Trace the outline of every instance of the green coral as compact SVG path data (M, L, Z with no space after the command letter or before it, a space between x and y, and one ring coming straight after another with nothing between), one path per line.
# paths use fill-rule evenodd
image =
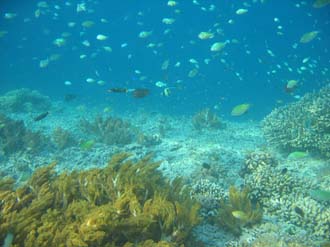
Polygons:
M122 145L131 143L134 139L137 131L135 127L130 124L130 123L119 118L109 117L105 118L98 116L91 122L85 119L81 120L81 127L84 132L91 135L96 138L100 142L105 143L111 145L115 144Z
M229 196L228 201L222 201L220 206L219 211L217 218L219 219L219 223L233 233L237 235L241 234L241 228L244 226L250 226L257 223L261 221L263 213L258 203L254 206L249 198L249 190L246 188L240 191L234 187L229 187Z
M220 129L225 127L224 123L223 123L217 115L208 108L207 108L198 112L194 115L192 119L192 123L195 129L199 130L206 129Z
M269 143L278 147L289 153L290 152L299 150L302 151L310 151L318 153L326 157L330 157L330 86L326 86L319 91L319 92L307 94L297 102L273 110L263 121L263 131L265 136Z
M14 237L12 246L17 247L21 246L28 247L32 246L47 247L55 246L60 247L103 246L107 247L128 246L157 246L162 247L183 246L188 242L192 228L200 221L198 214L199 205L190 198L188 188L184 187L180 179L176 179L170 183L166 181L158 169L159 163L151 161L151 155L136 162L128 159L129 155L124 153L113 156L107 167L100 169L94 169L87 171L58 174L54 171L55 163L37 170L28 182L15 190L13 180L0 180L0 243L4 241L5 236L10 232Z

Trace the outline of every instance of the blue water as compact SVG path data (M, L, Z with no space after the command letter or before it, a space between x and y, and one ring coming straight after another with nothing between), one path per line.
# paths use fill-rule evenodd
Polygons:
M256 1L199 1L199 6L190 0L178 1L178 5L174 7L167 6L167 1L124 1L48 1L48 8L39 8L42 12L39 18L34 17L38 1L2 0L0 6L0 30L9 32L0 39L1 93L14 89L26 87L38 90L54 99L62 99L66 93L74 93L79 95L82 102L94 105L108 104L120 111L132 111L141 108L151 111L174 114L191 114L205 107L211 108L220 103L219 114L230 119L230 109L237 104L249 103L253 106L245 119L261 119L274 108L280 99L284 104L295 100L294 95L303 95L318 89L329 82L329 55L330 33L329 23L330 7L316 9L312 7L313 1L274 0ZM113 87L148 88L151 94L141 100L125 95L109 94L106 90ZM219 55L215 56L209 49L214 42L230 40L230 42ZM320 32L314 40L306 44L298 43L302 34L315 30ZM299 86L293 94L289 94L284 91L286 82L292 79L299 80ZM50 62L46 68L39 68L39 61L53 54L61 55L59 60ZM192 57L199 62L199 74L192 78L186 76L193 66L189 61ZM165 81L171 89L170 97L161 96L163 89L155 86L155 81ZM64 32L71 33L63 47L57 47L52 42ZM209 40L199 40L198 33L210 30L216 36ZM106 81L106 85L89 84L84 80L90 77ZM80 24L87 20L95 21L95 26L85 29ZM142 31L153 31L149 38L142 39L137 36ZM171 25L162 24L162 18L175 18L175 23ZM78 3L85 3L86 11L77 13L76 8ZM248 13L241 15L234 14L238 8L248 8ZM168 58L170 62L169 68L165 71L161 69L162 63ZM109 37L104 41L96 40L96 35L101 33ZM134 70L138 70L148 79L141 81ZM161 44L160 48L146 48L149 43ZM4 18L5 13L14 13L18 15L13 18ZM110 46L113 50L111 54L103 50L102 46ZM86 39L92 44L88 48L81 43ZM297 67L306 66L307 70L297 73ZM76 22L76 27L68 28L68 22ZM309 61L304 65L301 60L310 56ZM72 86L65 86L64 81L72 81ZM269 56L267 49L271 50L275 56ZM102 23L100 18L105 18L109 23ZM168 35L163 33L167 28L171 29ZM181 62L181 67L174 67L176 62ZM85 59L78 58L82 54L88 55ZM204 59L210 59L209 64L204 64ZM290 73L284 63L293 69ZM121 48L122 43L127 43L127 47ZM221 29L221 33L216 32L217 27ZM214 4L214 11L209 10ZM284 35L277 35L278 30ZM225 64L219 61L224 58ZM232 19L233 23L227 23Z

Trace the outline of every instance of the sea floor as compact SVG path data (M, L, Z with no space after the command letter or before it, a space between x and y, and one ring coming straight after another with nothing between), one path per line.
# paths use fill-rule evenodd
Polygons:
M98 115L107 116L114 115L128 121L137 128L140 132L152 137L151 141L142 143L137 141L124 145L108 145L98 141L90 148L84 149L78 145L65 148L61 150L53 149L44 153L32 154L21 152L12 154L8 157L1 156L0 161L0 175L5 176L11 176L22 183L37 168L55 161L58 162L56 168L58 172L87 169L105 166L112 155L119 152L130 152L133 158L140 158L148 154L152 153L155 160L161 161L160 169L164 175L170 179L180 176L189 184L194 187L205 183L213 185L226 194L230 186L243 187L245 182L241 174L245 164L246 155L253 152L266 150L276 157L279 168L289 169L294 178L314 185L321 182L330 184L329 177L319 181L320 170L329 165L327 161L313 157L309 157L292 161L287 159L287 154L283 154L270 147L263 138L260 122L249 121L245 122L226 122L226 127L219 129L195 129L192 124L192 116L172 116L154 112L150 113L142 111L122 114L109 112L104 113L103 109L89 108L57 102L46 118L41 121L34 121L30 113L9 113L8 116L14 119L24 120L27 128L36 131L40 131L46 135L51 135L59 126L73 134L80 141L87 140L79 129L81 119L92 119ZM324 238L313 235L302 226L292 223L278 215L265 212L261 223L250 227L244 227L241 236L235 236L218 225L205 221L194 230L196 237L210 247L231 246L247 246L258 238L265 238L271 242L282 241L283 245L252 245L256 246L294 246L287 243L300 240L313 244L305 246L319 246L319 242Z

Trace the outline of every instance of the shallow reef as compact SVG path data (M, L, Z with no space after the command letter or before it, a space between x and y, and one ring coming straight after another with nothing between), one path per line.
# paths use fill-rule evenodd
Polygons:
M38 169L25 185L14 189L14 179L0 179L0 244L4 243L5 239L12 237L12 247L22 246L57 247L109 246L113 247L120 246L160 246L197 246L190 243L192 228L200 222L198 211L200 207L198 203L191 199L187 187L183 185L180 179L176 179L171 182L167 181L158 170L159 163L151 161L151 156L147 156L138 161L130 160L128 154L122 153L113 156L107 167L100 169L92 169L87 171L57 174L54 169L57 163Z
M193 127L198 130L207 129L221 129L225 127L225 123L213 112L208 108L206 108L198 112L193 116L192 121Z
M122 145L131 143L136 138L137 130L135 127L128 122L121 119L120 118L110 117L105 118L101 116L97 116L92 122L85 119L81 119L81 129L86 133L93 136L95 138L97 138L97 141L110 145L116 144L118 145Z
M0 113L0 153L7 155L20 151L25 151L35 153L42 150L47 142L46 137L39 132L34 132L27 129L24 124L23 120L14 120L5 116L5 115Z
M269 143L287 152L296 151L310 151L329 158L330 154L330 84L319 91L319 92L307 94L297 102L273 110L263 121L263 131L266 138Z
M246 185L251 188L251 196L253 200L258 200L266 214L275 216L293 226L293 228L302 228L312 238L330 239L330 227L329 223L330 215L330 210L328 202L315 200L311 194L317 185L306 179L304 180L299 179L287 168L279 167L278 162L274 159L270 153L263 151L256 151L248 154L246 158L246 164L244 170L244 178Z
M49 97L41 94L37 91L26 88L20 88L22 89L13 90L8 92L4 95L0 97L0 109L9 113L16 112L27 112L42 111L46 111L50 109L52 105Z

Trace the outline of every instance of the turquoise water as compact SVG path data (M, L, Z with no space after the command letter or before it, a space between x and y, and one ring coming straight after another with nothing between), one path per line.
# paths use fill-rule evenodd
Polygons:
M170 1L160 0L128 0L32 1L2 0L0 7L0 246L59 246L120 246L163 246L159 240L168 241L175 246L227 247L232 246L328 246L330 239L329 210L330 176L329 162L330 152L330 90L329 83L330 1L260 0L237 1L185 0ZM131 153L130 157L113 165L111 172L106 168L110 159L123 152ZM152 214L144 213L156 199L156 195L162 195L165 201ZM189 196L178 192L170 181L180 176ZM35 171L55 161L56 165L45 172L31 178ZM150 170L153 160L160 163L156 170ZM241 203L235 203L232 197L236 192ZM62 173L76 171L63 179ZM193 202L200 204L200 209L195 211ZM159 181L152 188L148 187L150 182ZM145 239L151 239L156 243L148 245ZM197 223L192 220L197 215L201 218ZM322 2L326 5L319 8L314 6ZM117 187L121 180L129 183ZM136 162L151 154L151 158ZM1 180L9 176L15 180Z
M276 100L293 101L293 96L285 93L283 89L288 80L294 79L299 81L299 86L294 93L300 95L315 90L326 84L329 77L329 56L328 52L329 34L329 12L328 7L317 9L312 7L312 1L195 1L181 1L174 7L168 6L166 1L51 1L43 8L36 0L23 3L16 1L2 1L0 29L8 33L1 38L1 64L2 92L21 87L29 87L40 90L46 94L59 99L67 92L80 94L89 102L97 104L104 101L122 105L128 108L138 104L149 109L173 114L192 113L203 107L211 107L220 103L225 114L236 104L247 102L254 104L254 110L250 113L256 118L261 118L276 105ZM144 87L149 89L151 94L141 102L120 96L109 95L106 90L112 87ZM312 31L320 31L315 40L304 45L298 41L303 34ZM165 81L171 89L171 97L160 97L163 89L155 86L155 81ZM210 52L210 46L215 42L229 42L221 52ZM40 60L50 59L53 54L61 55L58 60L52 61L44 68L39 67ZM188 61L193 58L198 62L198 73L193 79L186 75L196 66ZM198 39L198 34L203 31L209 31L214 34L214 38L207 40ZM62 37L64 33L68 35L65 39L65 45L58 47L53 44L54 40ZM89 84L85 82L87 78L105 81L105 85ZM137 37L141 31L152 31L151 35L144 39ZM89 28L81 27L82 22L87 20L93 21L94 25ZM176 21L169 26L161 22L163 18L172 18ZM105 34L109 39L102 41L96 40L97 34ZM170 61L167 70L160 69L165 59ZM247 9L248 13L237 15L236 10L242 8ZM84 9L77 13L77 4L84 4ZM13 18L4 18L5 13L15 13ZM112 52L104 51L104 46L112 47ZM65 81L73 82L71 86L64 86ZM83 45L82 41L88 41L90 46ZM155 44L154 48L147 48L150 43ZM307 70L297 71L303 65ZM309 58L308 62L302 63L303 58ZM75 23L73 27L68 27L69 22ZM134 70L139 70L142 74L136 74ZM79 59L84 53L87 58ZM267 50L271 51L275 56L270 55ZM142 82L140 76L146 77ZM128 47L121 48L124 43ZM175 67L177 62L182 65Z

